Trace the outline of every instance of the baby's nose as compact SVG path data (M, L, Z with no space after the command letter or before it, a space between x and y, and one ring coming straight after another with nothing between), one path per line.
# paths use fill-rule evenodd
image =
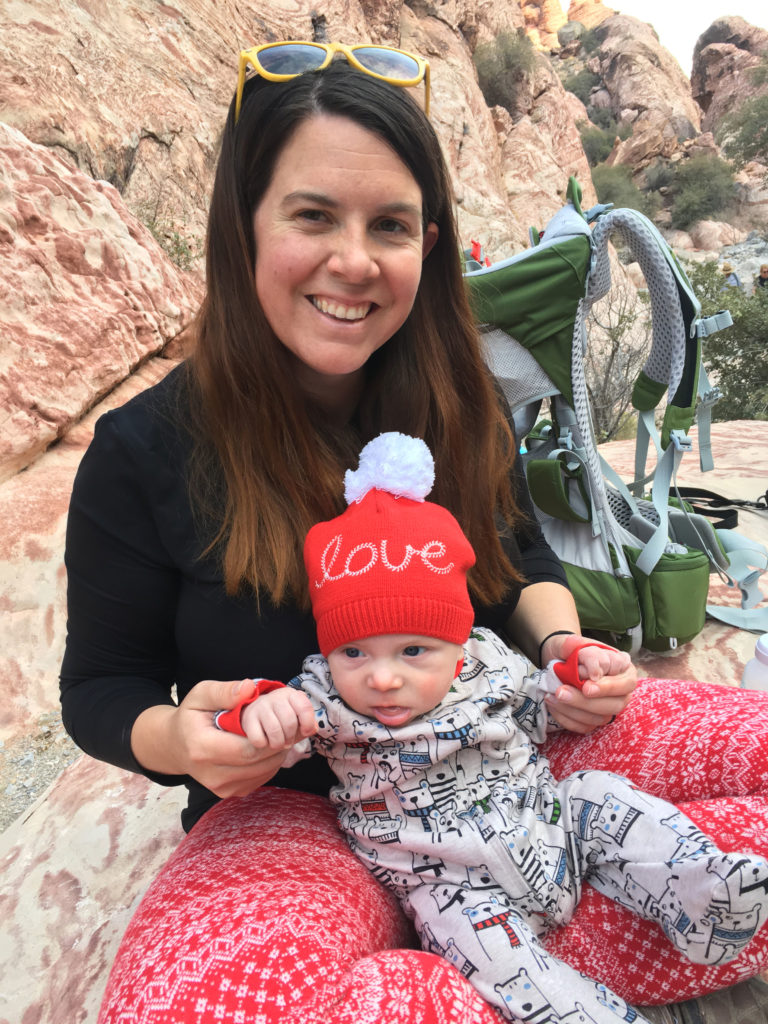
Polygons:
M375 689L384 691L399 688L402 684L401 678L395 666L390 661L381 661L374 664L371 669L370 682L371 686Z

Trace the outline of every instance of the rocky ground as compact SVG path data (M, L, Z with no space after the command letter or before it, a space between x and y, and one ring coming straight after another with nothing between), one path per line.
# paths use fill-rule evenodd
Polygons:
M44 793L61 771L77 758L80 752L65 731L57 710L39 716L35 728L28 735L4 742L0 739L0 777L2 784L0 791L0 833L4 830Z
M721 252L722 259L730 262L735 268L749 293L753 290L755 280L759 273L759 268L761 264L768 262L768 232L751 231L743 242L724 247Z

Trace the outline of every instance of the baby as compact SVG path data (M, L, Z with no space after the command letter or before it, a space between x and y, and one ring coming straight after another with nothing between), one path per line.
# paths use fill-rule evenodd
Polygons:
M218 716L218 725L246 735L258 747L286 748L305 736L328 760L340 783L330 793L351 849L398 898L415 923L424 947L450 960L492 1005L510 1020L615 1024L617 1018L642 1021L617 995L548 954L541 942L547 931L571 919L586 880L605 895L660 925L676 948L697 963L720 963L736 957L765 921L768 910L768 863L750 853L725 854L673 805L637 790L627 779L609 772L583 771L556 782L538 746L554 726L544 704L550 672L535 669L487 629L475 629L465 577L475 554L452 514L424 500L433 483L433 461L425 444L417 439L387 433L363 448L359 470L346 476L347 510L338 518L315 526L306 537L305 556L321 654L306 659L302 674L287 685L261 680L251 701ZM573 653L595 677L623 670L627 655L598 644Z

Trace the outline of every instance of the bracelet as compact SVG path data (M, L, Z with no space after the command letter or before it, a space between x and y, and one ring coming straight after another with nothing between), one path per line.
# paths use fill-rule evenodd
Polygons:
M538 661L539 667L542 667L542 660L543 648L548 640L555 636L562 635L575 635L572 630L562 629L560 630L556 630L548 634L541 642L538 649Z

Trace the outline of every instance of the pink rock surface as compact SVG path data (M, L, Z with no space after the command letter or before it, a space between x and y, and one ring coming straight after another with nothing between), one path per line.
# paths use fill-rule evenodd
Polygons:
M183 835L179 822L181 791L159 787L139 777L83 756L63 772L41 800L34 805L0 837L2 939L0 943L0 1024L90 1024L95 1023L108 972L125 928L144 891Z
M154 359L145 364L66 435L64 439L41 456L27 471L16 475L0 486L0 520L4 525L0 540L0 613L3 619L3 643L0 652L0 672L4 697L0 705L0 741L29 734L41 713L58 709L58 675L63 649L66 621L66 581L63 558L66 517L75 471L90 440L97 417L162 379L174 363L165 359Z
M47 148L30 143L20 132L0 124L0 160L4 186L0 191L0 329L3 356L0 360L0 415L4 421L0 447L0 481L29 464L99 399L127 377L145 358L158 351L188 323L199 301L199 285L175 269L149 232L129 213L114 187L72 169Z

